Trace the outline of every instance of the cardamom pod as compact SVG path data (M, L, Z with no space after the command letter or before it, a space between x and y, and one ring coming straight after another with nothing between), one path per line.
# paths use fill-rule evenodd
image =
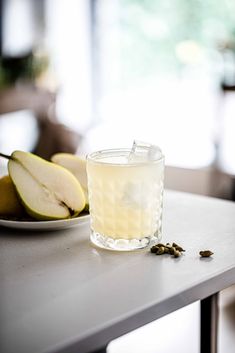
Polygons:
M181 256L181 252L179 250L175 249L174 250L174 254L173 254L175 258L177 258Z
M172 245L174 247L179 251L181 252L185 252L185 250L179 245L173 242Z
M164 249L165 251L164 246L160 246L160 248L159 246L156 252L156 255L160 255L164 254Z
M208 250L202 250L204 251L200 251L199 253L201 257L209 257L214 254L212 251Z

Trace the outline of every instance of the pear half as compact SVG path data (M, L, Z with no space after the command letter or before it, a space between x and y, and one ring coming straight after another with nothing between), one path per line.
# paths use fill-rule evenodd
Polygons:
M24 215L24 209L20 202L14 185L9 175L7 175L0 178L0 216L9 216L20 217Z
M16 188L16 190L28 214L39 220L44 220L63 219L78 215L85 208L85 198L83 190L79 182L69 171L62 167L47 161L31 153L20 151L14 151L9 158L8 167L9 174Z
M85 196L85 200L86 204L85 208L88 212L89 207L88 194L87 175L86 170L86 159L69 153L56 153L58 154L54 154L51 158L52 162L53 162L67 169L77 178L81 185L83 189Z

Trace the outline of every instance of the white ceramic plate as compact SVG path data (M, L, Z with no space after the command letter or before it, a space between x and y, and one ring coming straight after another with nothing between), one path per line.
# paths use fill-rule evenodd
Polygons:
M75 218L68 219L62 220L40 221L20 221L10 220L0 219L0 226L4 226L4 227L20 229L31 230L47 231L52 230L57 230L69 228L74 226L78 226L89 222L90 218L89 214L85 215L82 215Z

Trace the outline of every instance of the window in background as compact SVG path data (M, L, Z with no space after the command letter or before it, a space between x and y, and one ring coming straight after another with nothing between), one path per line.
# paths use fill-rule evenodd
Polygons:
M92 92L91 61L91 10L89 1L85 0L72 0L68 1L64 0L46 0L46 31L45 44L47 48L51 62L49 83L58 90L57 109L57 113L60 121L81 133L85 132L91 122L92 112Z
M184 167L195 168L211 165L215 157L214 140L216 136L219 100L219 85L223 75L223 59L221 52L229 41L234 40L235 20L235 4L233 0L182 1L160 0L115 0L111 2L106 0L95 0L96 21L94 25L97 43L97 59L100 76L98 98L98 111L100 122L89 134L88 143L91 149L124 145L130 146L134 138L151 141L160 145L165 152L167 164Z

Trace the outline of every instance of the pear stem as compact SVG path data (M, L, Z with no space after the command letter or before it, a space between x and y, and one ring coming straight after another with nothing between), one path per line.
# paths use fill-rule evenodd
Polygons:
M12 160L11 156L3 154L4 153L0 153L0 157L2 157L10 160L11 158Z

